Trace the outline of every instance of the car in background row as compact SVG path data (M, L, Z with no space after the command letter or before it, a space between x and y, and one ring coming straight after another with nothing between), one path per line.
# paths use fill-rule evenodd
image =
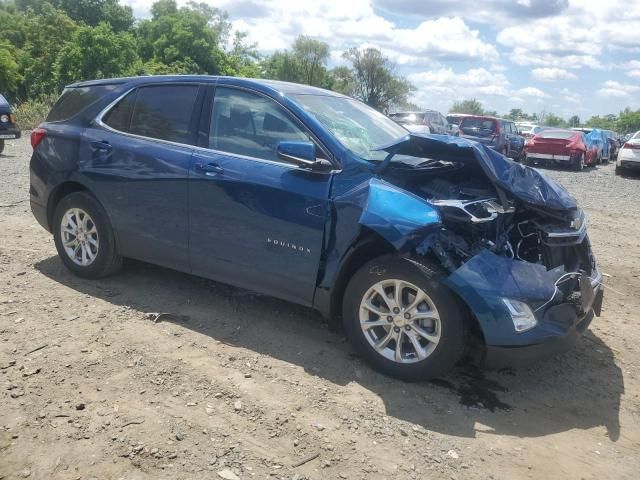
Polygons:
M616 174L621 174L623 171L633 169L640 169L640 131L638 131L627 140L620 149L617 157L615 170Z
M618 150L621 145L619 141L618 135L616 132L609 130L603 130L604 133L608 140L609 144L609 160L613 161L617 158Z
M461 119L459 126L459 136L472 140L477 141L498 152L516 160L522 160L524 153L524 146L525 142L517 127L513 121L487 116L467 116Z
M579 171L583 170L585 166L592 166L596 164L599 153L598 149L590 143L583 132L565 129L549 129L544 130L532 138L526 145L526 156L525 163L529 165L568 165Z
M610 144L607 136L603 130L595 128L579 127L575 127L571 130L583 132L585 134L586 138L590 145L595 147L598 151L598 158L596 163L600 164L600 163L604 162L608 163L610 158Z
M516 122L516 125L520 131L526 142L542 131L548 127L543 127L532 123L524 122Z
M21 134L20 130L16 124L16 119L10 104L1 93L0 96L0 155L4 150L5 144L5 140L20 138Z
M447 134L451 133L448 122L442 114L437 111L430 110L415 112L398 112L390 114L389 117L412 132L417 133Z

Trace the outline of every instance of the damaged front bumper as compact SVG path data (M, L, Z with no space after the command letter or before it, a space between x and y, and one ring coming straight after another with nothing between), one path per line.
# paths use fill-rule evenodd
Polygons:
M483 364L490 368L500 368L527 364L537 359L555 355L571 348L589 325L595 315L599 315L603 297L602 277L595 265L590 275L585 272L567 272L561 267L549 271L542 265L511 259L484 250L451 274L447 279L447 284L466 302L479 322L486 346ZM503 300L514 299L529 306L535 318L534 325L525 331L517 331L512 311ZM564 291L560 288L565 279L570 279L575 286Z

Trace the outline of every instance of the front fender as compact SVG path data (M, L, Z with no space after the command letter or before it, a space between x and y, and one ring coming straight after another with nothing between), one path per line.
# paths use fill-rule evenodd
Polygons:
M441 224L441 218L436 208L426 200L380 179L374 178L369 181L365 192L360 192L360 197L362 204L362 211L358 221L360 225L368 228L377 233L399 250L406 248L410 243L427 230Z

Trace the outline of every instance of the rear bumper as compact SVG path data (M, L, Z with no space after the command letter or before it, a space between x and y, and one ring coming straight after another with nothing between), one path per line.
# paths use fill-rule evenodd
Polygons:
M47 209L46 207L37 203L30 199L30 205L32 213L38 222L45 230L50 231L48 222Z
M4 129L0 130L0 140L6 140L17 139L21 138L21 132L19 129L15 128L7 128L9 129Z

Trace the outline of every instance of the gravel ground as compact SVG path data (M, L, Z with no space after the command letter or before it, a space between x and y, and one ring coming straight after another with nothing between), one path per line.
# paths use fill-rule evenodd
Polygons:
M489 372L463 366L446 378L430 383L405 384L374 372L354 354L341 333L330 331L316 313L298 306L138 262L129 262L121 274L90 283L69 274L58 261L51 237L32 219L27 202L29 145L28 136L9 145L0 162L0 405L0 479L251 479L518 479L522 478L635 479L640 468L640 360L638 324L640 263L639 179L615 177L612 164L582 173L544 170L568 187L590 216L590 234L602 270L608 274L604 311L573 351L522 370Z

